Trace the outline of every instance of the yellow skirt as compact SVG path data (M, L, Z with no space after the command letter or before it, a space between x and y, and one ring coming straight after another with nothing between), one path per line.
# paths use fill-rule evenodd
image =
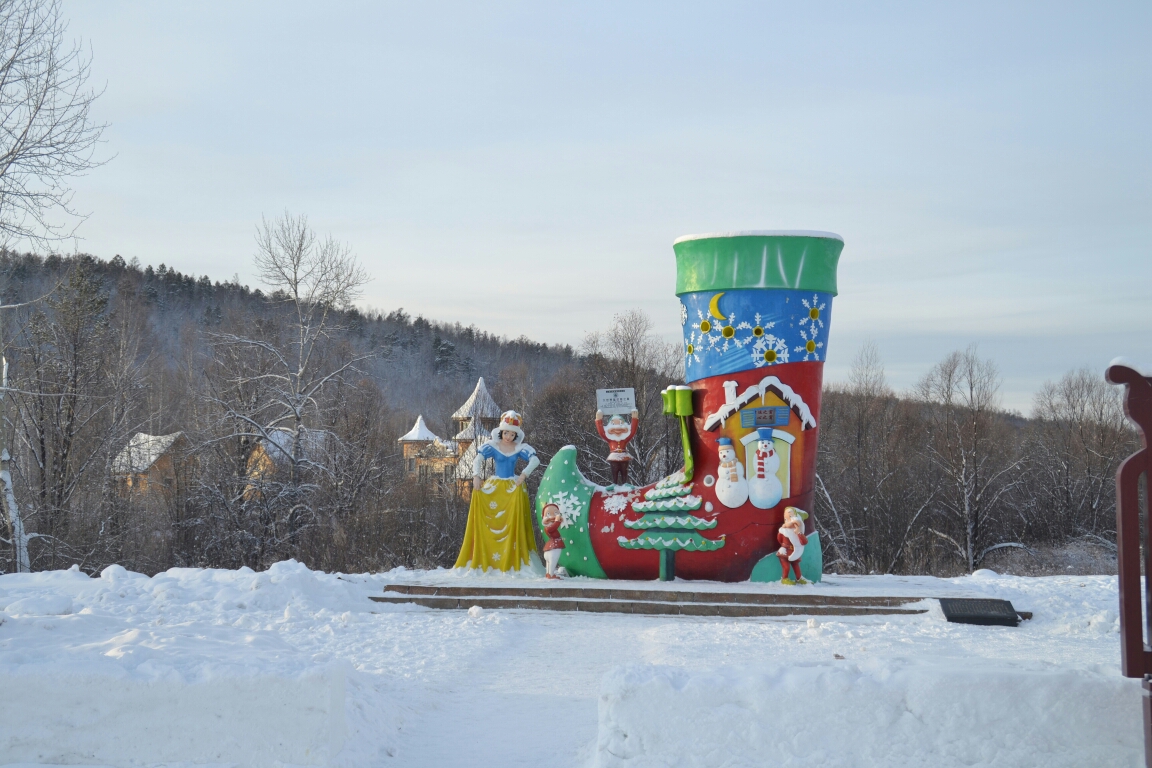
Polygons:
M472 492L464 540L455 568L493 568L501 571L516 570L529 563L530 554L537 551L531 520L531 509L527 491L523 485L516 485L513 479L493 478L488 479L481 488Z

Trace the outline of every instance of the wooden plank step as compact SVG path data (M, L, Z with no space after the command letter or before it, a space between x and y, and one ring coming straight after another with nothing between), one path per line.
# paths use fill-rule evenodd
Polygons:
M545 587L469 587L413 585L385 585L385 592L416 596L441 597L511 597L541 599L560 598L594 600L618 600L635 602L704 603L727 603L753 605L783 605L897 607L925 599L920 597L876 596L836 596L810 592L809 587L799 586L787 593L700 592L670 590L651 590L607 588Z
M386 595L370 597L376 602L396 604L407 603L438 609L466 610L473 606L489 609L517 609L622 613L660 615L711 616L739 617L809 615L818 616L896 615L927 613L927 609L881 606L705 603L695 602L681 603L649 601L595 600L568 598Z

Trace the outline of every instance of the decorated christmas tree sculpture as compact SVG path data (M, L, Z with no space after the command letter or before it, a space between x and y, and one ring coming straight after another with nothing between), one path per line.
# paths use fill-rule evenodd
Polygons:
M820 580L820 546L812 509L821 386L838 261L844 242L836 235L812 232L750 232L680 238L674 245L687 385L664 391L665 413L678 418L685 457L684 469L645 488L595 486L577 471L575 448L565 447L552 460L541 482L536 501L537 515L548 502L560 505L565 548L561 563L569 573L603 578L670 579L674 577L731 581L780 579L777 536L787 506L808 511L804 533L808 540L799 565L807 581Z
M677 551L712 552L724 546L724 538L714 539L705 538L699 531L715 529L718 520L698 517L691 513L701 508L702 498L691 494L694 468L686 420L692 416L692 390L688 386L670 388L662 393L665 414L678 417L685 458L684 470L660 481L644 494L644 501L632 503L632 511L641 515L638 519L626 519L623 523L626 529L643 531L636 538L618 537L618 543L622 548L635 550L642 549L656 550L660 553L659 577L662 581L675 579L675 556Z

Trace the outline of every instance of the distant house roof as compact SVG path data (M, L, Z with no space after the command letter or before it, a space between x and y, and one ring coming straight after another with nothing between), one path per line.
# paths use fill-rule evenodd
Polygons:
M407 433L399 438L397 442L418 442L437 441L441 439L428 428L423 419L422 415L419 415L413 428Z
M265 448L265 453L276 463L290 461L292 453L295 431L288 428L277 428L269 431L267 439L260 440L263 443L272 445ZM306 429L303 434L302 447L303 459L311 461L321 461L327 447L326 441L329 435L326 431Z
M121 452L115 458L112 465L112 472L119 474L140 474L148 471L160 457L164 455L183 434L183 432L177 432L166 435L151 435L144 433L136 433Z
M468 419L474 417L498 419L501 415L502 411L488 392L483 377L480 377L472 394L462 406L452 415L452 419Z

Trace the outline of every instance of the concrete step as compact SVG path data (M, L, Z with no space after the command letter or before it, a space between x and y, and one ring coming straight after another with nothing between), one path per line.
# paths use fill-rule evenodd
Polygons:
M384 603L409 603L437 609L467 609L474 606L490 609L524 609L566 611L611 612L659 615L731 616L782 616L797 615L830 616L923 614L927 608L909 605L924 599L918 597L864 596L833 596L801 592L803 585L785 594L725 592L703 592L606 588L544 587L456 587L413 585L387 585L383 596L372 596L373 600Z
M925 599L921 596L834 596L811 591L814 587L800 584L782 593L762 593L676 590L581 587L504 587L472 586L386 585L384 591L415 596L462 597L467 596L488 597L572 598L579 599L642 601L685 603L692 602L723 603L802 605L881 606L897 607Z

